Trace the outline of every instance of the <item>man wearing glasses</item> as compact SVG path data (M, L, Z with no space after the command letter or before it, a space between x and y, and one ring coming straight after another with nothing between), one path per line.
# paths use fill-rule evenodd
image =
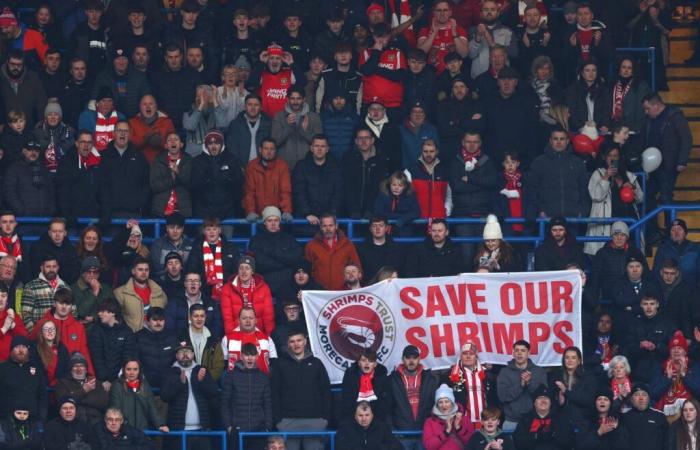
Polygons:
M151 448L151 444L142 431L125 423L124 416L122 412L118 408L114 407L108 409L105 414L104 422L97 425L95 429L97 440L100 444L101 448L112 448L117 447L139 449Z
M65 217L69 228L77 228L77 217L100 217L101 213L99 196L102 170L100 169L101 155L94 146L92 134L86 130L82 130L77 134L76 145L76 152L70 152L59 161L56 182L60 214Z
M102 201L101 216L101 225L107 225L111 217L126 217L130 218L139 217L148 212L150 191L149 180L149 166L143 154L137 151L130 142L130 126L126 120L121 120L116 123L115 130L115 137L102 154L102 160L100 164L102 171L102 179L100 197Z
M75 315L79 322L85 326L86 330L90 330L93 324L97 319L98 306L105 300L113 297L113 293L111 287L99 281L100 273L100 262L98 258L94 256L89 256L82 261L80 279L70 287L75 298L76 310Z

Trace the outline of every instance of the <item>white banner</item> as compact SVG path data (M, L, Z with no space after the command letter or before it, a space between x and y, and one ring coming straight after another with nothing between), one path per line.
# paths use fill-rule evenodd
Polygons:
M447 368L456 362L462 343L472 342L478 345L480 362L505 365L511 358L512 344L521 338L531 343L531 358L539 366L557 366L561 364L561 356L567 347L575 345L581 348L581 279L578 271L573 271L480 274L471 273L449 277L388 280L353 291L303 291L302 299L312 351L326 366L332 383L341 383L344 372L366 347L377 351L379 361L391 371L400 362L403 348L410 343L418 348L425 366L436 369Z

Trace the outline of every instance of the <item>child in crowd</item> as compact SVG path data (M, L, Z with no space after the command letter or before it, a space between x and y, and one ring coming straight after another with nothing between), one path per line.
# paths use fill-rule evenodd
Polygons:
M420 208L415 194L406 176L403 172L397 171L390 176L380 187L380 191L375 202L375 206L374 210L375 214L386 217L390 220L396 220L396 225L390 227L390 233L394 236L408 235L409 229L406 225L420 217Z
M502 217L508 217L521 218L524 216L523 205L523 175L519 168L521 162L517 151L511 150L505 152L503 162L502 182L498 201L499 215ZM521 223L515 223L505 228L507 235L509 231L515 234L522 234L525 226Z
M4 151L4 164L8 165L20 159L23 146L30 140L31 134L26 125L27 123L25 113L20 110L10 110L7 115L8 124L0 139L0 146Z

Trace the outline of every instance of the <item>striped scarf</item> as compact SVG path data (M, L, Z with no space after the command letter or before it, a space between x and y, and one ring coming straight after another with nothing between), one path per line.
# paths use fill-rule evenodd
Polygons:
M213 253L209 243L205 240L202 245L206 282L212 288L212 298L220 301L224 278L222 262L222 251L221 238L215 243L215 250Z
M109 117L105 117L99 112L97 112L94 138L95 142L95 146L99 152L103 152L114 138L114 131L116 124L118 121L118 115L116 111L112 111Z
M469 414L470 420L474 423L480 423L481 417L481 413L486 406L486 382L485 384L486 374L485 370L479 362L473 370L465 367L460 362L453 366L451 370L450 379L453 383L453 390L457 391L461 390L465 390L466 403L465 408ZM461 383L461 388L457 387Z

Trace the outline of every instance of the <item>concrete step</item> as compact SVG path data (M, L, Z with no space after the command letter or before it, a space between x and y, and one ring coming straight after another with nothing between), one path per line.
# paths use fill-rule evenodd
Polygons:
M677 26L672 30L670 35L671 39L683 37L686 38L693 37L697 37L697 28L693 26Z
M667 68L667 77L671 78L676 77L699 77L700 80L700 67L690 67L684 64L678 64L676 65L669 65Z
M698 181L700 180L700 163L693 162L688 164L688 168L679 175L676 185L678 187L696 187L700 188Z
M693 52L694 44L689 41L677 41L671 43L670 63L675 64L680 64L684 63L686 59L690 58Z
M690 188L678 187L674 192L674 201L696 202L700 202L700 188Z
M700 81L691 79L684 79L680 80L672 80L668 82L670 91L661 93L664 100L668 103L676 104L687 103L693 103L700 104L700 89L697 88L700 86Z

